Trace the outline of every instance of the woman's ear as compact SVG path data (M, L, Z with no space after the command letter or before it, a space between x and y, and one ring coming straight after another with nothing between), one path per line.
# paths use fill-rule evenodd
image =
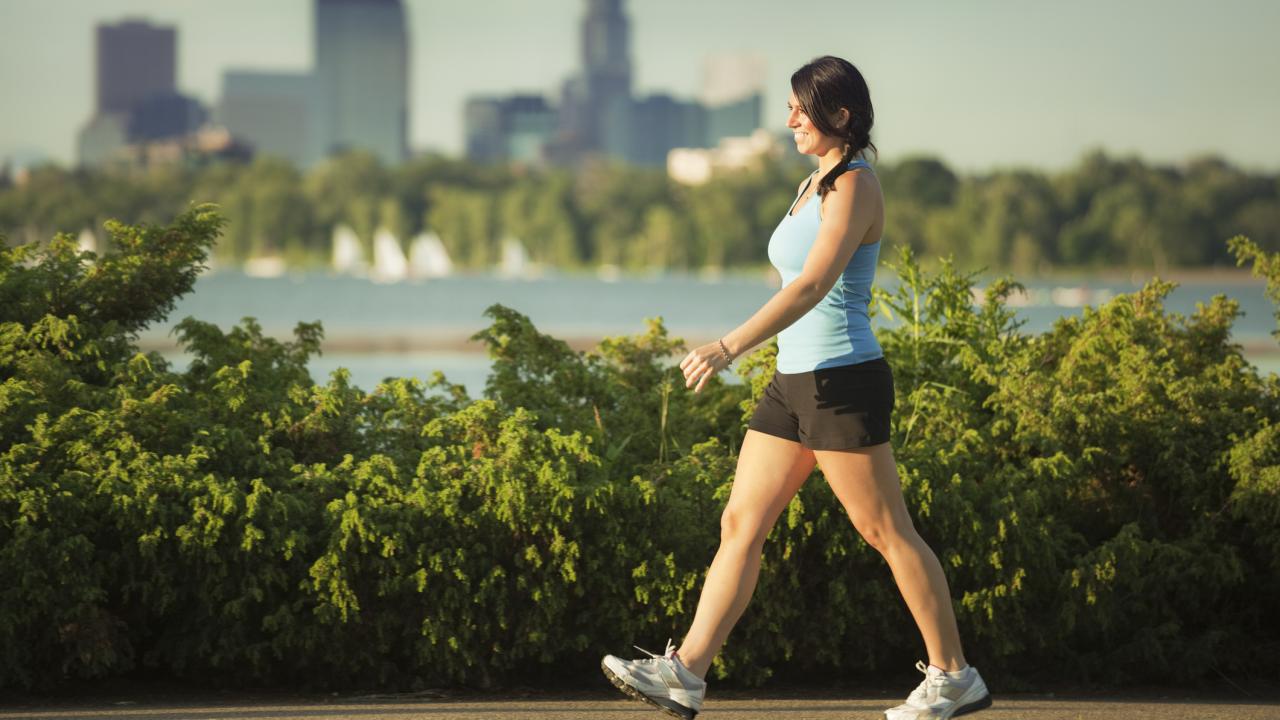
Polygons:
M851 120L851 114L848 109L842 107L839 110L835 118L834 126L845 132L849 130L848 126Z

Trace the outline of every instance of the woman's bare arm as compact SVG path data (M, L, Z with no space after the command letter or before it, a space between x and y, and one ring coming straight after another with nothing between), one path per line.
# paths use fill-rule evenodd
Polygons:
M796 280L780 290L745 322L722 338L727 351L735 358L789 326L814 307L834 285L877 217L880 195L876 179L868 173L853 171L840 175L835 182L836 192L828 194L817 237ZM686 388L697 382L695 392L700 390L710 376L729 364L717 341L692 350L680 364L686 378ZM819 202L821 198L814 196L807 202Z

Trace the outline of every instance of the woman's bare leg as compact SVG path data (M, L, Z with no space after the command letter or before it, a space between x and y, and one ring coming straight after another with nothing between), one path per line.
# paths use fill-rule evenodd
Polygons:
M867 542L885 557L900 591L924 639L930 663L949 671L960 670L966 665L947 581L940 563L934 553L917 533L905 504L891 446L887 442L867 448L845 451L815 451L817 462L828 482L848 513L855 527Z
M730 497L721 519L721 543L707 574L692 625L677 652L682 662L699 677L705 677L712 661L748 604L757 582L764 540L778 517L811 473L815 463L813 451L803 448L799 443L748 429L740 452Z

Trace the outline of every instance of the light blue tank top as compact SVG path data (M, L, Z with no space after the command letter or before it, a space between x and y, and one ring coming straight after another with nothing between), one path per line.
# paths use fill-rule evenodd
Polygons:
M883 352L871 329L868 310L881 241L860 245L834 285L814 308L778 334L777 371L785 374L859 363L882 357ZM781 275L783 288L795 281L816 238L820 222L819 209L821 197L814 194L795 215L790 215L799 196L772 234L768 246L768 259ZM854 160L846 168L871 167L864 160Z

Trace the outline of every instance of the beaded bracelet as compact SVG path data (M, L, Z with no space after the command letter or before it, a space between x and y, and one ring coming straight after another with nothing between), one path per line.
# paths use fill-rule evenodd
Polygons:
M719 339L718 342L723 355L726 359L726 369L731 365L733 359L731 355L724 344L722 339Z

